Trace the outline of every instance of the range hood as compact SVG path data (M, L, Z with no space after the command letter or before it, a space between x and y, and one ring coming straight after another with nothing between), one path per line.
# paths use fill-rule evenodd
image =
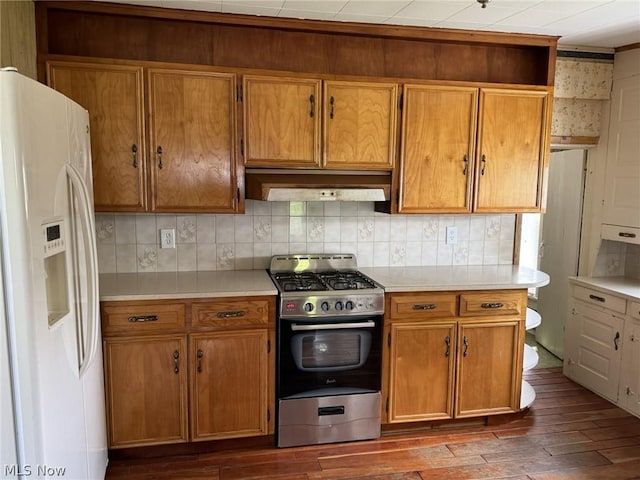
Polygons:
M284 169L246 169L246 198L250 199L268 201L385 201L390 199L391 187L391 172L306 170Z

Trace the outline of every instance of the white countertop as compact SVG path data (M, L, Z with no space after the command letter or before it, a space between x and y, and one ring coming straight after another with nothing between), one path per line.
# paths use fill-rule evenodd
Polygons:
M100 274L100 301L153 300L191 298L277 295L277 289L265 270L240 270L236 271L220 271ZM383 286L387 292L502 289L517 289L543 286L549 283L549 276L542 272L524 267L509 265L486 265L478 266L388 267L361 268L360 270Z
M607 292L618 294L632 300L640 301L640 280L624 277L617 276L607 277L569 277L572 282L585 286L592 287Z
M546 273L517 265L474 265L470 266L433 266L411 267L372 267L359 269L383 286L386 292L464 290L503 289L516 289L536 287L541 287L548 284L550 279Z
M265 270L238 270L234 271L165 272L161 273L129 273L99 274L100 301L149 300L188 298L276 295L278 291Z

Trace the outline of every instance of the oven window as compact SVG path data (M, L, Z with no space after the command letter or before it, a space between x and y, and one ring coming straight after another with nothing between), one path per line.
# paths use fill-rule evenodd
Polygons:
M328 331L320 333L309 333L294 335L292 339L292 354L298 369L305 371L337 371L360 367L365 363L369 354L371 343L371 332L358 330L346 331Z

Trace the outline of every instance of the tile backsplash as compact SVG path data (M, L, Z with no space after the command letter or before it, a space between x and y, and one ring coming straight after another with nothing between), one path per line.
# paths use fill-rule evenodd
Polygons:
M598 254L593 274L595 276L623 276L631 278L640 279L640 245L630 244L607 240L602 240Z
M512 264L515 230L515 214L481 215L390 215L374 212L373 202L266 202L246 200L246 214L96 214L96 229L100 273L263 269L268 267L272 255L287 253L356 253L359 267L388 266ZM175 229L176 248L160 248L160 229ZM457 227L457 244L446 244L446 227Z

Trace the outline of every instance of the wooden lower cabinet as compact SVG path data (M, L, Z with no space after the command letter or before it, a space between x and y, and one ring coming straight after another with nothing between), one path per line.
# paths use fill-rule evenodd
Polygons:
M232 331L190 334L189 339L191 374L191 440L211 440L220 438L243 437L267 434L267 401L268 334L266 329L256 330Z
M385 318L388 347L383 356L383 396L388 399L382 417L389 423L438 420L482 416L520 411L520 399L527 291L508 291L408 293L387 294L387 303L390 307Z
M412 323L402 323L391 326L391 338L390 373L391 383L389 395L389 422L400 422L416 420L431 420L453 418L453 389L456 323ZM425 388L415 388L421 385Z
M470 323L464 322L459 325L455 417L459 418L504 413L511 413L519 410L521 385L522 353L522 342L520 338L522 326L522 321L496 321L487 323Z
M270 347L274 339L275 297L248 297L242 300L227 298L211 300L197 299L178 301L102 302L101 309L103 335L108 434L108 445L110 449L264 435L274 432L269 412L273 409L274 354Z
M105 375L107 400L108 442L111 448L183 442L187 442L187 390L186 337L182 334L157 336L109 338L104 343Z

